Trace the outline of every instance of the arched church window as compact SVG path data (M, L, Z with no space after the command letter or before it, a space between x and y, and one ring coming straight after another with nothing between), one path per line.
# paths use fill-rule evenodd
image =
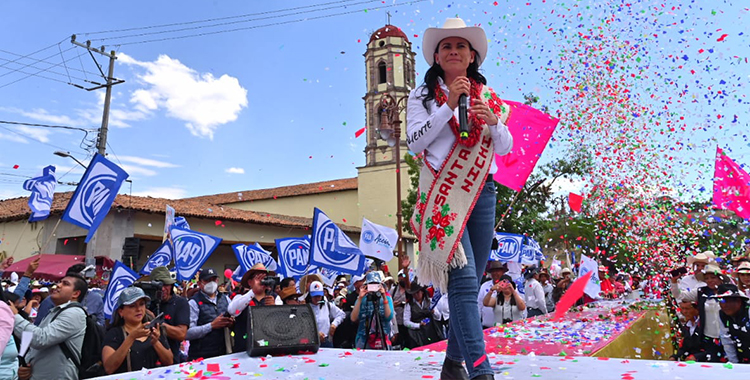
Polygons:
M382 61L378 63L379 80L378 84L383 84L387 82L387 77L386 62Z

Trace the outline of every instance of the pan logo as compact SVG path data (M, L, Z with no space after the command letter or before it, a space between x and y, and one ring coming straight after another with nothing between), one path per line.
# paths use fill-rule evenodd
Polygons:
M175 247L175 259L176 265L182 273L186 273L190 274L195 273L205 260L206 256L210 253L210 249L214 245L214 241L210 237L198 234L192 231L173 229L172 231Z
M128 271L124 265L115 268L115 269L111 275L111 280L107 289L109 296L105 296L104 299L105 304L104 307L105 314L111 314L116 308L117 301L122 290L132 285L136 278L135 276Z
M304 239L300 239L298 240L293 240L288 242L282 253L279 257L283 262L287 272L287 276L300 275L305 274L309 260L309 243Z
M317 230L317 234L314 239L317 251L321 253L331 265L346 266L360 260L360 256L340 252L338 248L338 232L335 226L331 220L325 220Z
M508 261L514 259L516 254L519 248L519 243L516 238L512 237L498 237L498 254L500 261Z
M366 230L365 232L364 230L362 237L364 242L368 244L372 243L375 239L375 235L373 231L371 230Z
M111 189L114 188L118 180L117 175L114 171L108 168L105 164L97 162L91 171L91 174L84 183L81 184L81 196L77 201L75 208L77 211L78 221L89 226L93 224L95 218L106 203L111 193Z

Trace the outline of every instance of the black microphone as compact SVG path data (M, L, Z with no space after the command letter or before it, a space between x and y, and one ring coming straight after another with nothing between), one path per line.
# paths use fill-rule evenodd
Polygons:
M462 94L459 98L459 135L462 140L467 140L469 135L468 116L468 99L466 94Z

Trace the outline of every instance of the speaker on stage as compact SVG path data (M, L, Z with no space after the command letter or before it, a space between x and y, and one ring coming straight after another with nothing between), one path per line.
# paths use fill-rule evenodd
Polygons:
M249 356L282 355L305 354L314 353L318 351L320 343L315 317L312 309L309 304L297 305L249 306L250 312L247 323L247 352Z

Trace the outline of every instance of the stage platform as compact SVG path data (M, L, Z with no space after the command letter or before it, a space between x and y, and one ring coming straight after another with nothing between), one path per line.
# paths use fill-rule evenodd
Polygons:
M334 379L353 380L438 379L444 357L443 353L421 351L360 351L336 349L321 349L317 354L309 355L260 358L250 358L245 353L235 354L162 368L119 374L101 378L114 380L159 379L266 379L330 380ZM615 380L656 379L660 380L679 379L698 379L703 380L750 379L750 365L687 363L664 361L584 357L524 356L489 354L488 358L492 364L496 379L588 379Z
M613 357L629 359L666 359L673 353L667 314L662 309L660 301L643 301L619 300L617 301L601 301L587 305L580 311L569 312L561 320L552 320L553 315L549 314L513 322L505 325L484 330L486 351L491 353L511 355L524 355L533 354L543 356L582 356ZM445 352L447 340L414 349Z

